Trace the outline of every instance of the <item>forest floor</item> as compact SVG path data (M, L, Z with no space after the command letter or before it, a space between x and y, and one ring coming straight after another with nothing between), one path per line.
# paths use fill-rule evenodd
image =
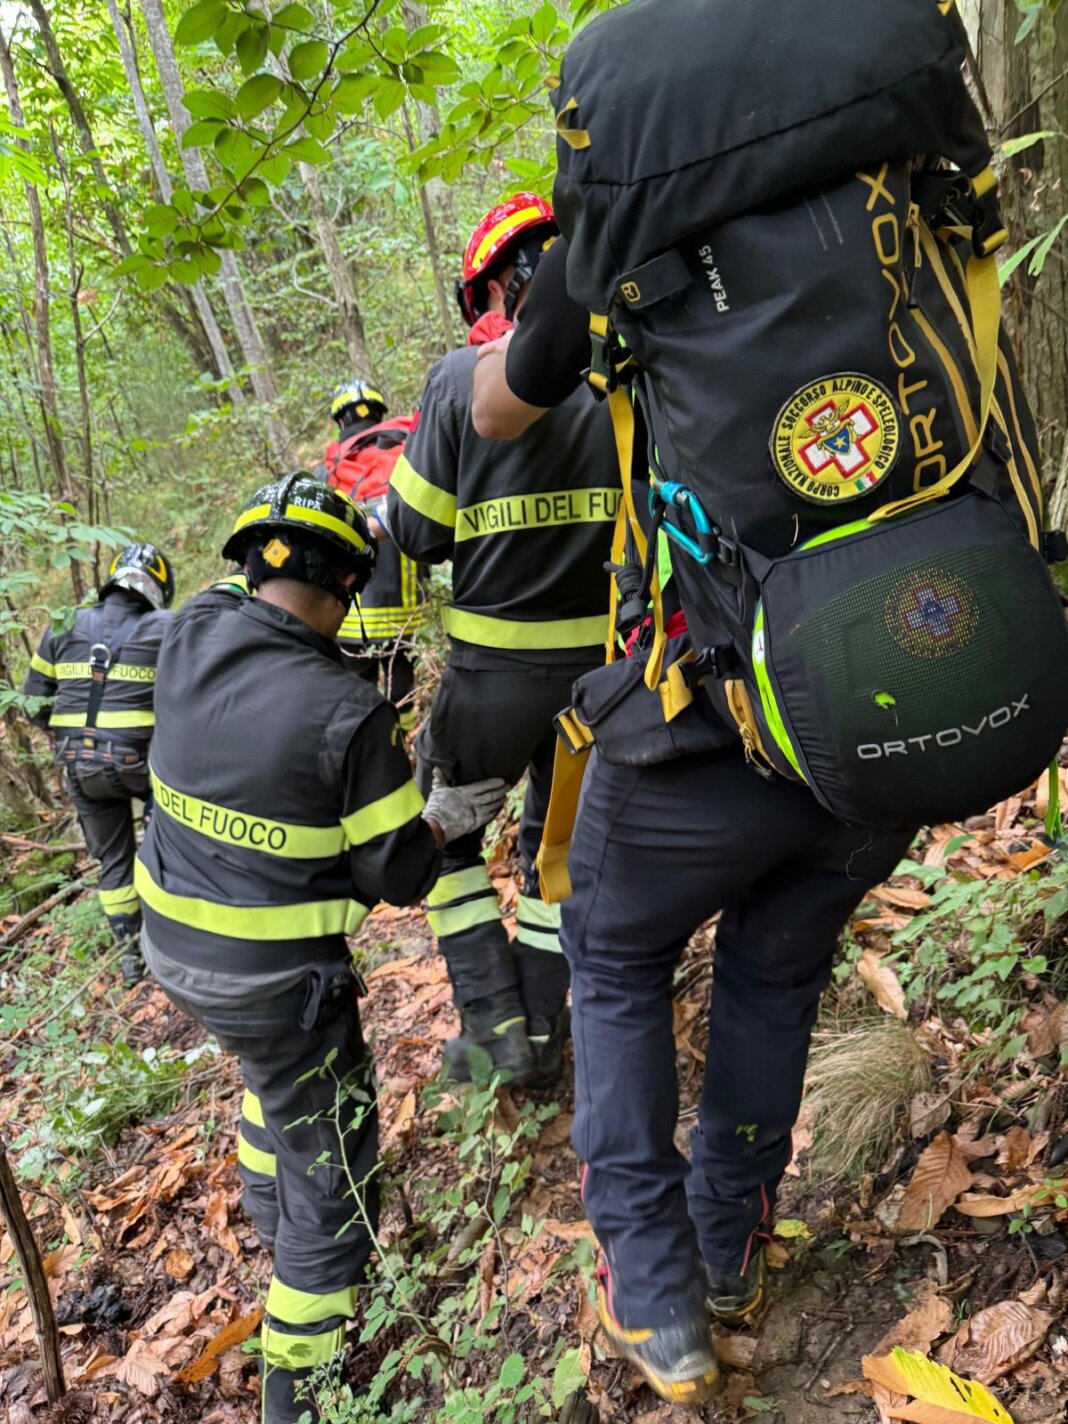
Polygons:
M992 1385L1018 1424L1062 1424L1068 1416L1068 1338L1061 1309L1068 1275L1068 1206L1050 1156L1063 1151L1068 1104L1058 1052L1068 1037L1064 1006L1033 980L1019 1039L1001 1069L977 1062L958 1016L939 1017L932 999L911 1004L909 1030L931 1064L924 1090L899 1104L869 1171L830 1177L812 1156L813 1107L803 1115L779 1211L768 1311L754 1327L720 1335L724 1390L705 1411L664 1406L605 1345L588 1292L594 1248L578 1195L578 1165L568 1143L572 1089L530 1096L490 1090L466 1108L462 1092L434 1082L442 1043L456 1029L446 974L420 912L380 908L358 939L369 991L362 1010L378 1063L385 1174L380 1242L393 1284L369 1293L351 1381L366 1384L387 1367L395 1377L379 1410L396 1420L535 1419L553 1373L587 1375L586 1395L604 1424L681 1424L763 1418L771 1424L874 1423L878 1410L861 1382L861 1357L904 1343ZM59 1318L69 1396L48 1410L31 1314L9 1238L0 1235L0 1418L11 1424L247 1424L258 1417L253 1344L270 1263L241 1207L234 1144L241 1088L234 1062L197 1050L206 1037L148 981L124 995L112 973L84 960L86 908L59 914L0 962L6 1026L0 1049L0 1131L13 1153ZM852 1028L889 1045L902 1024L899 980L882 959L892 933L931 908L921 877L903 876L878 891L852 928L849 968L828 997L831 1039ZM1023 801L973 825L968 841L939 830L915 854L930 865L946 862L961 883L1030 877L1045 853ZM714 931L710 926L691 945L677 978L676 1025L683 1144L701 1082ZM442 1404L449 1381L481 1391L471 1415ZM515 895L507 840L491 866L506 902ZM501 1359L513 1354L542 1393L524 1398ZM363 1421L360 1405L336 1405L329 1419ZM416 1353L447 1354L458 1346L444 1375ZM95 1119L114 1111L114 1126L93 1136ZM560 1394L539 1416L559 1417Z

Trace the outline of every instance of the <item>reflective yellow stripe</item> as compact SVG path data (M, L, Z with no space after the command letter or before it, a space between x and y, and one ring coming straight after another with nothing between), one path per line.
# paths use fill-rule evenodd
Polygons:
M48 662L39 655L36 651L32 656L30 665L32 669L54 680L56 677L56 668L54 664Z
M266 1303L266 1312L275 1320L294 1325L315 1324L335 1316L354 1317L357 1289L355 1285L324 1294L318 1294L297 1290L286 1285L274 1275L270 1283Z
M481 898L454 906L428 911L427 917L431 930L439 938L458 934L480 925L500 920L500 908L496 895L491 898Z
M197 930L234 939L276 941L323 937L329 934L353 934L369 913L366 906L348 899L327 900L286 905L233 906L170 893L155 884L142 861L135 865L135 885L145 905L163 917Z
M456 496L433 485L413 468L403 453L397 462L390 480L391 489L411 508L425 517L448 528L454 528L456 521Z
M169 818L212 840L288 859L324 859L340 855L346 847L346 837L341 825L318 827L286 823L227 808L166 786L153 771L152 783L157 805Z
M1028 523L1033 523L1034 508L1041 514L1043 508L1043 501L1040 478L1021 428L1009 366L1003 351L999 347L997 359L1006 390L1010 414L1016 437L1030 481L1034 497L1034 503ZM1038 547L1038 540L1033 537L1032 542Z
M615 521L623 495L619 489L606 487L517 495L485 501L457 509L455 540L459 542L495 534L509 534L531 529L585 523L606 523Z
M504 649L536 650L593 647L603 643L605 620L604 614L584 618L521 622L445 607L442 614L445 631L451 636L476 645Z
M558 930L561 923L561 908L559 904L547 904L539 898L519 895L516 910L518 920L543 929Z
M271 513L271 505L263 504L246 511L237 518L232 532L236 533L249 524L265 519Z
M138 913L140 906L140 901L133 884L110 889L98 887L97 893L105 914L109 916Z
M256 1095L246 1088L243 1093L241 1113L242 1117L254 1126L265 1129L265 1122L260 1101Z
M482 865L469 867L440 876L427 896L427 904L433 907L439 906L468 895L489 891L496 895L486 867Z
M487 254L498 240L514 229L532 220L545 221L544 213L536 206L530 205L511 214L496 224L488 231L475 251L471 265L477 270Z
M156 677L155 666L119 663L108 669L107 677L109 681L142 682L154 682ZM58 680L89 680L92 676L92 668L89 662L72 663L56 664L52 669L52 675Z
M237 1140L237 1156L239 1163L249 1170L262 1176L273 1178L277 1176L276 1161L276 1156L255 1147L239 1132Z
M293 504L285 506L285 519L311 524L329 530L340 537L359 551L366 549L367 544L355 528L336 518L321 511Z
M151 711L131 711L129 712L102 712L98 714L96 726L100 729L113 729L155 726L155 714ZM86 712L74 714L53 714L49 721L49 727L84 727L86 722Z
M414 780L410 780L392 792L343 818L341 824L348 842L352 846L365 844L375 838L399 829L421 813L425 804L424 798Z
M261 1346L263 1357L268 1367L279 1368L291 1371L329 1364L344 1348L344 1326L326 1332L309 1335L289 1335L265 1322L261 1334Z

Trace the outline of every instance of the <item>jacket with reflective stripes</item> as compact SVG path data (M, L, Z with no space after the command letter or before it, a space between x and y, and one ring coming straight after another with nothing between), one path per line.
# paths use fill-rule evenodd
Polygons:
M109 669L97 720L98 731L130 741L144 742L152 736L156 665L161 639L172 615L154 610L147 602L123 590L114 590L103 600L100 640L105 643L132 614L138 621L124 635L115 664ZM43 635L22 688L26 695L49 700L33 717L34 722L59 734L84 727L92 685L90 663L93 636L91 630L93 609L80 609L70 630L58 633L53 625Z
M344 957L343 935L354 931L375 902L411 903L426 893L436 874L440 855L426 823L393 708L371 687L342 666L338 646L292 615L258 598L236 602L231 591L215 588L195 597L176 615L161 650L151 765L156 806L137 864L136 877L149 936L164 954L179 963L252 974Z
M609 588L603 565L610 555L613 526L620 499L618 466L609 415L585 385L514 441L488 441L478 436L471 421L472 379L478 351L472 347L446 354L432 369L422 400L420 419L393 474L387 504L390 533L403 552L425 563L452 560L452 604L444 612L445 629L456 640L545 660L556 652L594 651L604 640Z
M416 562L402 554L391 540L378 541L375 571L359 599L359 614L354 608L346 618L338 635L342 643L359 645L375 641L394 641L399 638L414 637L420 625L425 594L421 582L428 570L419 568ZM340 450L346 440L373 426L374 422L363 420L346 427L340 433L339 441L328 449L325 465L328 475L327 482L343 489L372 516L376 511L364 504L359 483L352 485L351 477L339 480L328 473L338 460L335 453L332 463L331 453ZM385 431L382 438L395 447L399 440L398 431ZM358 454L350 463L358 468L361 459ZM377 451L373 446L365 455L372 458Z

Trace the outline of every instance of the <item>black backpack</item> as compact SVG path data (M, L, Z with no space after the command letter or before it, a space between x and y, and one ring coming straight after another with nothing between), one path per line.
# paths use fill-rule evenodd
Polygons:
M1058 751L1068 718L1068 632L1047 568L1036 435L1001 323L995 250L1004 239L986 136L962 77L963 31L951 0L744 0L637 0L592 22L570 46L557 92L559 171L553 200L569 246L568 291L593 313L591 383L608 393L624 449L633 438L635 400L649 437L652 524L671 538L674 574L696 650L686 665L665 669L659 628L645 674L671 718L700 685L735 725L756 765L806 782L823 805L848 822L878 827L933 823L974 814L1029 783Z

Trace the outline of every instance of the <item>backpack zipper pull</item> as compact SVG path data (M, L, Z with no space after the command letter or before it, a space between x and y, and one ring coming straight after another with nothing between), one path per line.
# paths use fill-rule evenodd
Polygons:
M908 279L906 289L906 299L910 308L918 304L913 299L913 291L916 277L922 265L922 250L920 226L921 218L919 205L914 202L909 202L906 221L906 229L912 234L914 260Z

